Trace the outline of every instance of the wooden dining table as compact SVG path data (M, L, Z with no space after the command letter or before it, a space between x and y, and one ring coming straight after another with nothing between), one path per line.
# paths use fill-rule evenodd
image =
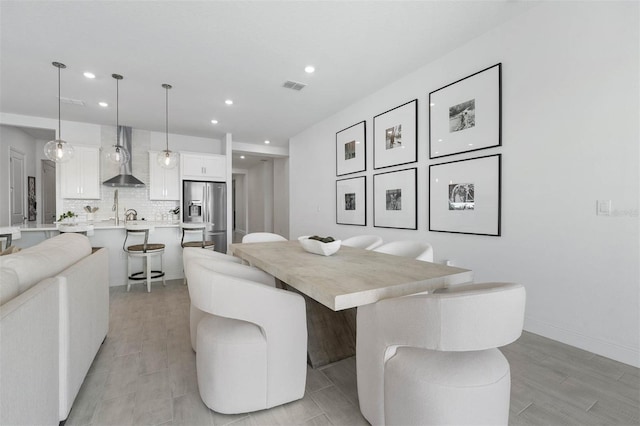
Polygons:
M313 368L355 355L356 308L384 299L424 292L472 281L473 275L471 270L344 246L331 256L322 256L305 251L297 241L231 244L232 253L275 277L283 288L301 293L305 298L307 309L308 341L308 361Z

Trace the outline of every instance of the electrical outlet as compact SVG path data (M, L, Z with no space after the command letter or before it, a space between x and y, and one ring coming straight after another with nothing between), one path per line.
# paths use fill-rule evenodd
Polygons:
M609 216L611 213L611 209L612 201L610 200L598 200L597 203L597 215L604 216Z

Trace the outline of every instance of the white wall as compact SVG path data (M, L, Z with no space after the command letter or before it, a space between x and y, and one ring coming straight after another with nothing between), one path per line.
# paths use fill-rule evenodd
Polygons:
M273 162L273 232L289 239L289 158L275 158Z
M339 238L366 233L380 234L385 240L414 239L432 242L437 260L452 259L456 265L474 270L476 281L515 281L526 285L528 295L525 329L633 365L640 366L639 265L639 79L639 3L548 2L537 7L384 88L292 138L290 142L290 228L292 237L305 234L332 235ZM498 62L502 62L502 147L432 162L428 158L427 93ZM491 237L428 232L428 164L502 152L502 237ZM418 167L418 231L372 228L372 174L372 117L416 97L419 101L419 163L397 168ZM367 175L368 227L335 225L335 131L367 119L367 172L355 175ZM596 216L596 200L613 200L612 216Z

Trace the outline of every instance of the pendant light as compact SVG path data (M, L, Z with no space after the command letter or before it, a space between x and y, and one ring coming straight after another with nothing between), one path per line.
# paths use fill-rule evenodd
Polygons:
M126 148L120 144L120 140L119 111L119 81L123 79L123 76L118 74L112 74L112 76L116 81L116 143L109 148L106 154L106 157L110 162L121 165L126 164L130 158L130 154Z
M166 149L158 153L157 160L160 166L167 169L171 169L177 166L178 158L178 154L169 150L168 141L169 136L168 127L168 90L172 88L172 86L168 84L162 84L162 86L166 91Z
M58 69L58 128L57 139L49 141L44 145L44 154L48 159L57 163L63 163L68 161L73 157L74 151L72 146L61 138L61 122L60 113L61 109L60 86L60 70L65 68L67 66L59 62L53 62L52 65Z

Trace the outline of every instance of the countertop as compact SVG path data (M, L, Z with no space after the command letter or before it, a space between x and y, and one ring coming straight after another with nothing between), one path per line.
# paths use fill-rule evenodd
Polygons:
M77 225L82 225L93 226L93 230L125 229L123 220L116 226L114 220L106 220L104 221L91 221L78 223ZM22 232L55 231L58 230L57 224L24 224L17 227ZM138 222L143 222L157 228L176 228L180 227L180 223L176 221L168 222L144 221L135 221Z

